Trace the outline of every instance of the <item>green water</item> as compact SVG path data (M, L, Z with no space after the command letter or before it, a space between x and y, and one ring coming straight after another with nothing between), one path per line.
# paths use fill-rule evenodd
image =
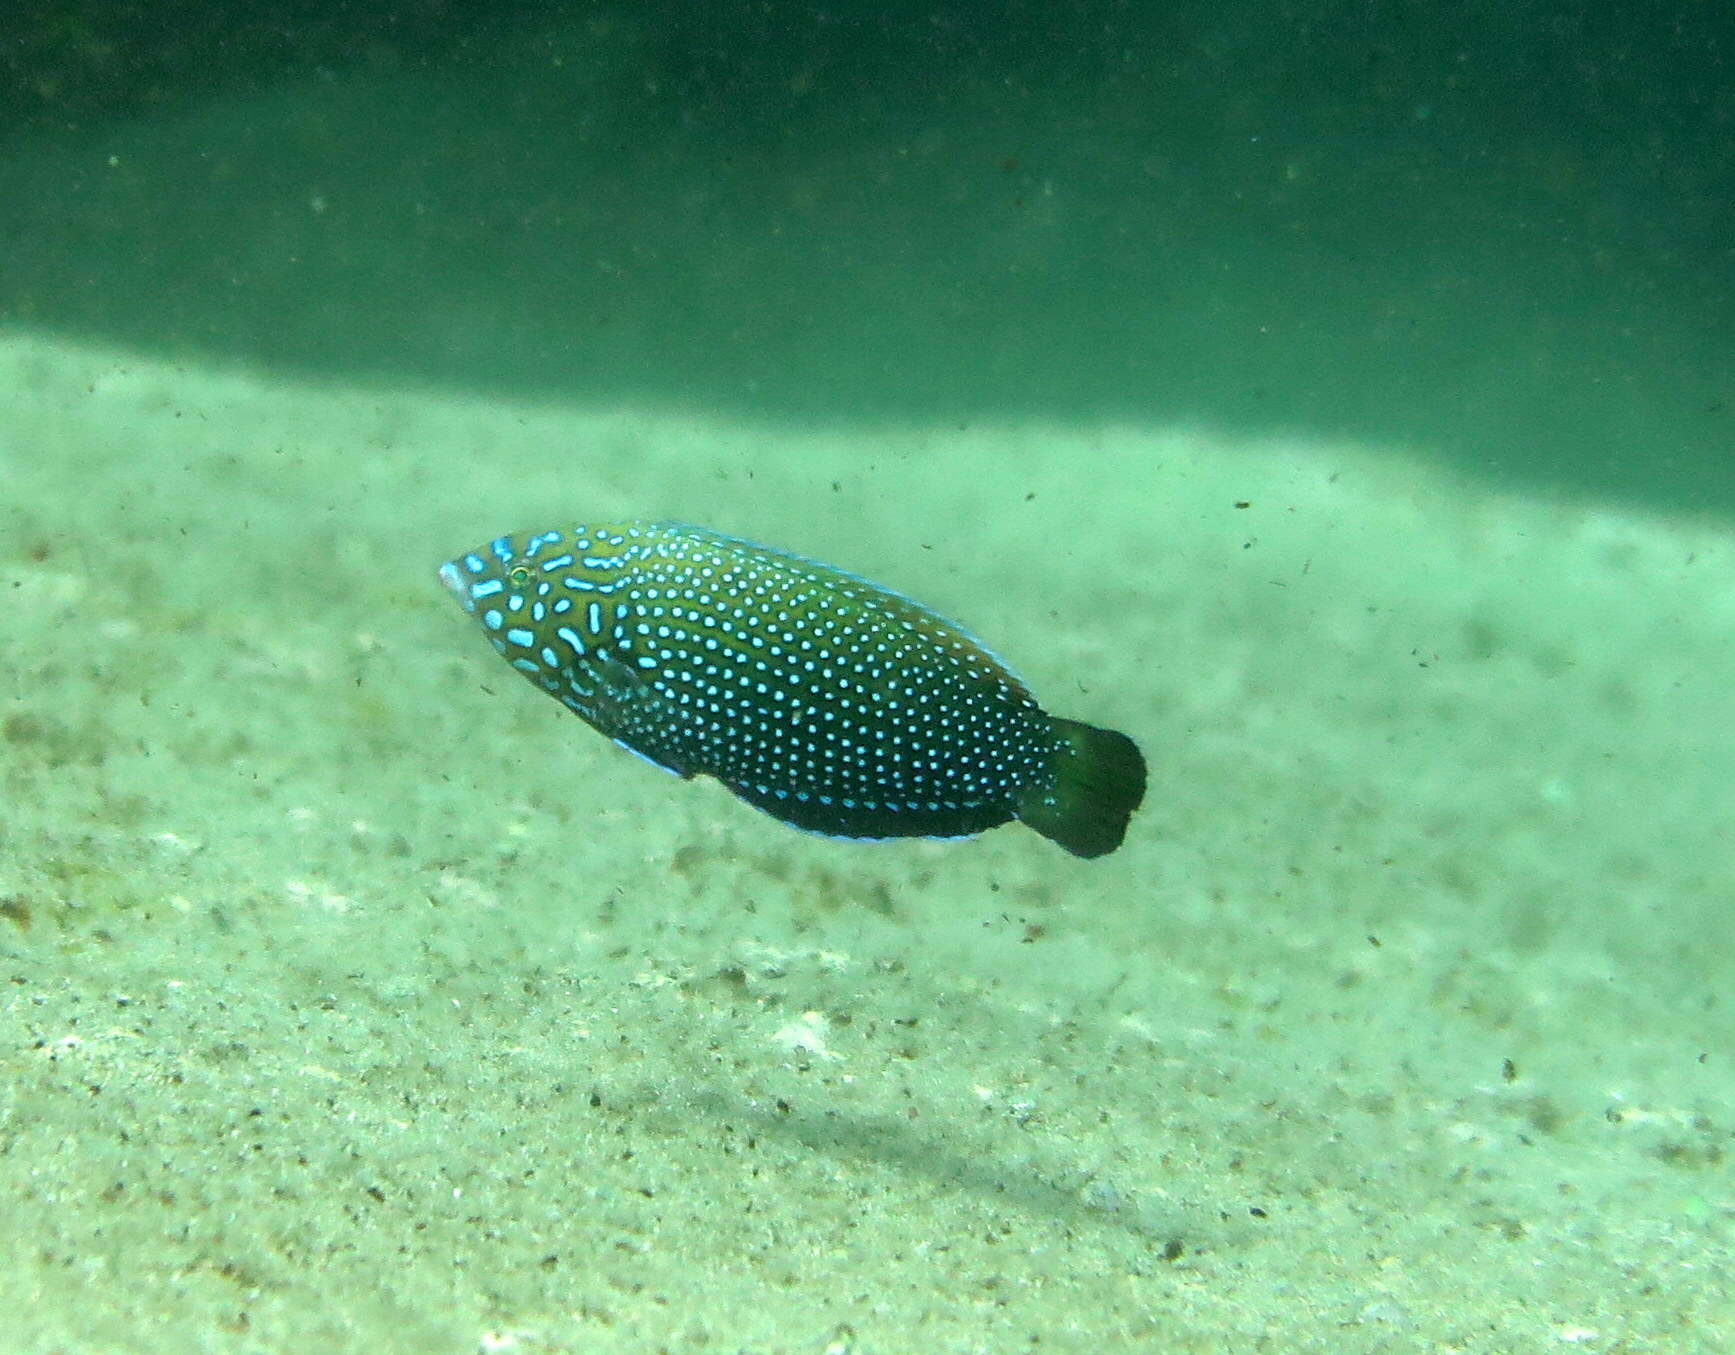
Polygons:
M1723 1351L1735 1346L1729 1183L1733 633L1730 45L1709 10L1046 7L526 6L515 14L182 4L137 19L108 5L59 5L8 18L0 169L0 1134L0 1352L218 1351ZM684 518L830 561L918 597L990 641L1050 707L1137 738L1152 788L1121 850L1087 863L1010 829L964 843L847 844L793 833L706 781L676 782L617 750L501 668L440 594L436 564L496 531L635 516Z

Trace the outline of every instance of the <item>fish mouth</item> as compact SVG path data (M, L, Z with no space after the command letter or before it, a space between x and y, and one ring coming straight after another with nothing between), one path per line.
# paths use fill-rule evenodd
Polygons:
M438 571L439 581L457 600L467 612L474 612L475 602L465 577L457 561L447 561L441 565Z

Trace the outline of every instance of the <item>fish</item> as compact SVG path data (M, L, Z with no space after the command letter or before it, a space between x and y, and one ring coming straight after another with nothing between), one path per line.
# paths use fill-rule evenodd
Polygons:
M963 838L1017 819L1081 859L1116 850L1146 790L1146 761L1126 734L1047 714L1012 670L962 627L899 592L818 561L701 527L667 521L627 521L501 535L440 565L438 579L512 667L618 745L679 777L711 776L748 804L799 830L845 839Z

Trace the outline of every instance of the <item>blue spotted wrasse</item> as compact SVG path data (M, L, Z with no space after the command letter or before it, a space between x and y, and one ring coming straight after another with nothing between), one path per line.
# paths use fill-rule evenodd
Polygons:
M667 522L620 522L502 536L441 566L438 577L513 667L619 745L682 777L710 775L747 803L797 828L844 838L963 837L1017 819L1079 857L1097 857L1117 848L1146 788L1145 762L1134 742L1123 734L1048 715L1007 666L956 625L905 596L830 566L697 527Z

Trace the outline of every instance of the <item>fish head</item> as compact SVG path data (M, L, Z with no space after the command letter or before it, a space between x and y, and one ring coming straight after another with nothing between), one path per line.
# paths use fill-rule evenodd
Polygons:
M467 613L474 614L491 599L507 599L520 595L532 585L537 573L535 560L554 533L519 534L501 536L443 563L438 570L439 581Z

